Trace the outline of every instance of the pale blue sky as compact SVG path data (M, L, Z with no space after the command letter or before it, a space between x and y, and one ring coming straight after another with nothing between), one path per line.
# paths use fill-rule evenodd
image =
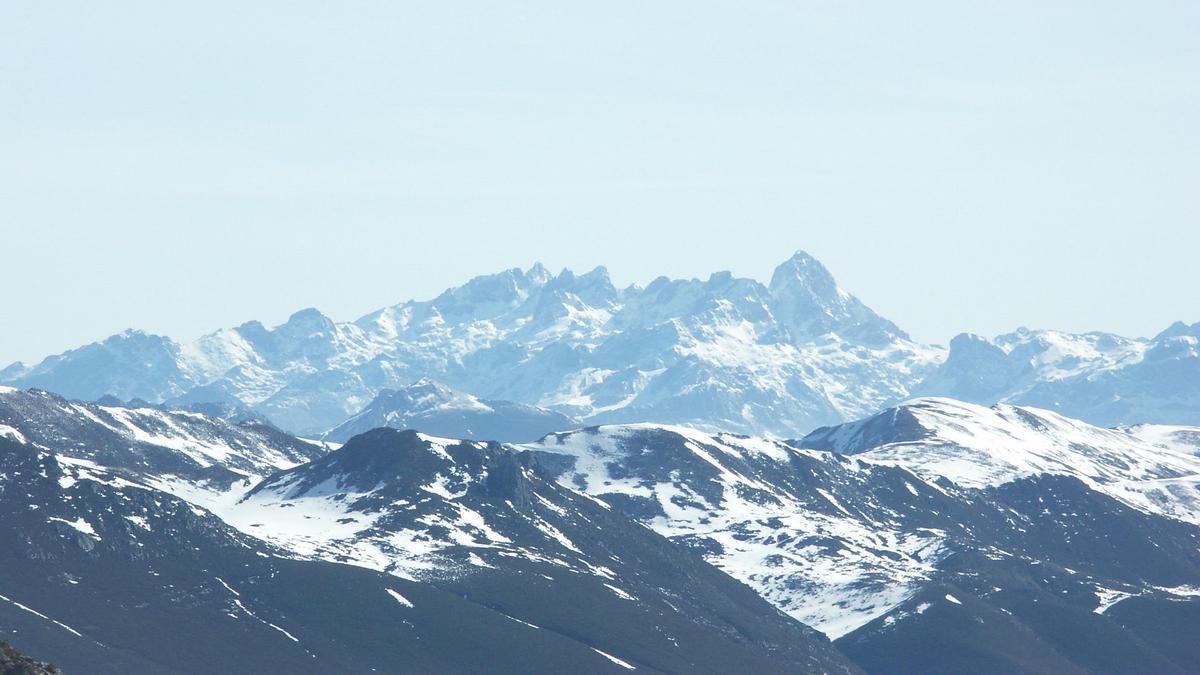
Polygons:
M166 3L5 2L0 8L0 361L32 360L132 326L185 338L256 317L271 324L308 305L344 320L411 297L426 298L471 276L540 260L553 269L607 265L618 285L727 269L766 281L773 266L801 247L827 263L844 287L921 339L943 343L959 330L993 334L1022 325L1151 335L1176 319L1200 321L1200 2L704 2L672 3Z

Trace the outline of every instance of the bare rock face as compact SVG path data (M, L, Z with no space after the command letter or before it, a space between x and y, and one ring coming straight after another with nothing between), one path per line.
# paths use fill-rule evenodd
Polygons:
M6 641L0 639L0 675L64 675L63 671L51 664L30 658L19 653Z

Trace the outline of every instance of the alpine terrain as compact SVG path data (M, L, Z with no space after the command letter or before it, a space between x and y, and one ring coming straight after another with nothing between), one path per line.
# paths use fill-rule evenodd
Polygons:
M946 396L984 404L1004 402L1041 407L1104 426L1141 423L1200 424L1200 324L1177 323L1151 339L1024 329L992 340L965 334L954 338L949 349L921 344L838 286L827 268L806 253L799 252L777 267L768 284L717 272L705 280L657 279L645 286L615 287L603 267L578 276L567 269L555 276L540 265L478 277L429 301L410 301L378 310L349 323L337 323L311 308L297 312L285 323L270 329L255 320L184 344L134 329L30 365L14 363L0 370L0 384L46 389L77 400L139 400L174 408L216 404L253 411L283 429L313 438L339 427L337 436L410 419L452 436L517 441L563 416L592 424L642 422L685 424L698 429L787 437L870 414L912 396ZM423 410L409 388L432 386L455 392L458 409Z
M334 451L255 426L189 415L71 403L46 392L7 390L0 393L0 624L5 639L34 655L48 654L68 672L109 673L293 672L728 672L745 666L763 672L860 672L821 635L777 611L747 587L605 505L543 478L534 457L491 443L449 441L393 429L376 429Z
M454 436L474 437L485 428L527 429L534 406L593 423L643 421L685 423L699 428L792 436L867 413L902 397L941 362L943 350L913 342L906 333L840 288L823 265L802 251L777 267L768 285L719 272L704 281L660 278L647 285L616 289L603 267L578 276L567 269L555 276L540 265L478 277L429 301L410 301L379 310L350 323L336 323L312 308L298 312L275 329L254 321L183 344L132 330L28 366L17 362L0 371L0 383L45 389L74 399L95 400L105 396L179 405L218 402L246 405L282 428L313 438L344 424L361 431L355 416L386 420L389 406L400 405L399 419L412 414L388 390L404 391L423 378L502 407L487 423L475 413Z
M0 664L36 673L51 661L69 673L352 672L1190 673L1200 655L1200 325L1178 323L1151 339L1024 329L992 339L960 334L947 349L921 344L841 288L819 262L801 251L779 266L767 284L726 274L616 288L604 269L553 275L540 265L478 277L429 301L408 301L341 324L309 308L272 329L254 321L185 343L132 330L30 365L15 363L0 372L0 479L0 641Z
M1194 428L1153 425L1108 430L1033 408L923 398L788 442L665 425L608 425L554 433L526 445L451 439L385 427L355 435L343 445L303 441L255 421L233 422L196 413L75 403L39 390L0 391L0 506L5 563L0 566L0 629L19 649L75 672L201 672L215 664L227 672L448 671L851 672L1189 672L1197 654L1192 637L1200 627L1200 465Z

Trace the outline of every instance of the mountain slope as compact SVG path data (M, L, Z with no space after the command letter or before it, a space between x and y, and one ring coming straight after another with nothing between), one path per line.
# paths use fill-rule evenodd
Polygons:
M687 664L677 647L634 659L649 651L643 644L626 645L587 625L530 627L482 582L450 590L354 567L280 558L277 551L230 529L215 517L161 492L129 484L112 484L89 479L62 488L56 457L0 439L3 473L21 481L21 491L0 491L0 542L4 564L0 566L0 624L16 628L30 652L51 655L70 670L93 673L320 672L549 672L580 668L596 672L622 672L616 653L654 673L654 661L702 670L705 664ZM710 628L694 626L675 635L685 645L693 638L764 668L788 670L789 666ZM654 633L646 619L604 606L607 591L565 580L566 600L589 603L601 618L620 621L621 631ZM492 583L506 592L545 598L533 617L549 614L557 603L538 583L510 574ZM783 624L778 635L786 652L801 635Z
M119 474L121 479L154 485L180 495L203 494L208 500L241 493L268 474L304 463L327 453L327 446L302 441L271 427L255 421L236 423L191 412L170 412L154 408L130 408L73 402L45 391L0 388L0 434L41 447L56 449L70 466L69 474L86 477L98 467Z
M527 446L568 485L592 494L696 552L793 616L825 632L869 670L881 672L1127 672L1134 663L1153 664L1162 672L1187 672L1187 662L1169 654L1187 650L1187 639L1177 637L1152 646L1144 638L1154 620L1141 617L1120 621L1106 613L1127 596L1151 603L1190 603L1200 584L1200 534L1190 502L1156 495L1165 480L1187 480L1198 459L1146 444L1131 435L1095 428L1043 411L991 411L953 401L918 402L938 414L928 417L896 411L823 432L818 438L840 440L848 454L792 447L772 441L650 425L603 427L556 435ZM985 623L950 643L938 643L942 621ZM995 446L1000 422L1011 427L1008 445ZM1092 646L1089 635L1103 635L1107 651ZM946 439L983 439L975 446ZM1032 655L1028 663L1014 657L1022 652Z
M838 640L837 644L870 672L893 673L965 672L994 673L1128 672L1191 673L1195 662L1184 656L1193 640L1181 637L1200 629L1195 617L1200 535L1194 526L1134 510L1068 476L1045 476L1022 479L983 491L983 499L1009 521L993 520L987 528L972 523L974 546L960 546L940 563L935 580L886 614ZM1177 634L1164 633L1155 645L1144 638L1159 628L1157 620L1121 611L1130 597L1157 607L1179 605L1192 608L1177 613Z
M493 444L441 440L392 429L378 429L308 463L272 475L252 489L244 480L212 487L202 476L180 470L191 449L155 445L147 440L105 445L111 420L177 421L173 414L72 404L42 392L7 392L35 421L11 415L0 431L0 595L0 625L18 629L32 653L50 656L77 672L255 672L285 668L295 672L528 672L583 671L724 672L743 666L770 672L856 672L825 638L774 610L754 593L673 544L597 502L541 478L535 458ZM229 446L216 453L217 436L209 436L210 469L239 473L231 466L271 454ZM238 425L207 419L227 439L240 442ZM175 433L156 437L184 446Z
M884 672L959 672L969 664L973 672L1168 672L1190 672L1189 640L1160 631L1154 615L1122 608L1128 598L1150 607L1195 606L1200 592L1200 501L1196 498L1200 467L1196 455L1149 441L1128 430L1101 429L1045 410L999 405L990 408L944 399L914 400L867 419L814 432L797 444L835 451L867 463L902 467L943 488L960 487L993 517L963 521L970 536L950 544L934 578L952 587L947 594L929 587L837 642L868 670ZM1193 631L1200 630L1190 610L1172 612ZM923 655L899 665L893 660L897 651ZM1146 436L1158 439L1178 437L1161 426Z
M282 547L315 558L348 562L466 592L476 599L484 594L502 596L506 612L536 625L576 634L600 630L607 636L609 652L666 671L754 663L773 668L836 668L837 660L821 636L788 621L745 588L603 505L544 479L538 462L530 453L515 453L497 444L446 440L385 428L362 434L323 459L271 476L223 514L230 523ZM792 635L770 647L780 658L770 666L733 635L757 635L760 642L789 629ZM537 600L550 591L578 598L590 597L586 613ZM729 638L713 644L696 625L730 633ZM531 583L541 588L538 596L521 589ZM679 654L686 660L664 659L663 654Z
M871 462L900 465L931 480L943 478L963 487L997 486L1023 477L1044 474L1069 475L1138 509L1200 524L1200 457L1167 445L1150 442L1127 430L1103 429L1044 410L1004 405L989 408L948 399L915 399L862 421L816 430L797 445L852 455ZM1158 436L1174 437L1159 427Z
M10 412L0 427L0 556L0 625L17 629L31 653L73 666L104 663L121 672L189 672L212 645L226 645L221 670L251 671L269 660L296 670L543 671L567 668L663 671L853 672L854 666L798 619L816 626L869 672L1190 672L1200 615L1200 529L1189 491L1200 457L1184 449L1190 429L1100 429L1041 410L925 399L811 435L797 444L650 424L595 427L558 433L521 446L454 440L383 427L361 435L335 450L257 434L256 427L184 415L211 432L206 455L180 440L198 436L176 413L73 404L41 391L0 394ZM316 457L253 481L290 443L309 448ZM120 436L124 419L169 445ZM212 482L205 474L219 469L244 478Z
M0 639L0 674L5 675L61 675L61 671L56 667L50 664L32 659L18 652L6 641Z
M944 534L929 526L933 520L912 507L888 508L898 501L907 501L911 488L937 499L941 494L924 486L918 478L900 470L863 468L832 455L795 449L781 443L728 435L711 436L685 428L636 425L596 428L553 436L527 446L560 472L559 482L586 492L638 518L656 530L688 546L796 618L835 637L868 620L899 600L933 569Z

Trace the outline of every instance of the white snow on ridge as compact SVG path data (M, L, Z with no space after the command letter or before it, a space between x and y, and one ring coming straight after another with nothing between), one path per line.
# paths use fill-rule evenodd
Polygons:
M968 489L996 486L1022 478L1045 474L1074 476L1093 488L1141 510L1200 524L1200 457L1170 446L1154 444L1127 430L1100 428L1044 410L1000 404L987 407L950 399L929 398L912 400L870 419L840 426L825 438L832 450L856 453L852 456L864 462L904 467L930 481L943 477ZM866 426L903 413L916 421L921 433L905 428L904 437L912 440L885 441L873 447L860 448Z
M820 498L833 507L833 515L809 508L800 497L738 472L743 461L786 472L788 459L798 456L821 462L840 462L828 453L797 449L775 441L742 438L726 434L711 435L688 428L637 423L557 435L521 447L575 457L575 468L559 477L560 484L601 499L609 493L652 499L665 514L644 522L661 535L680 540L705 539L715 543L719 552L706 555L706 560L743 582L786 613L834 638L850 632L904 601L918 582L928 577L941 554L942 532L906 533L882 523L855 516L825 489ZM712 503L674 470L667 481L648 481L622 471L619 479L608 467L642 451L632 440L635 434L648 431L677 435L680 449L711 468L720 486L720 503ZM826 546L838 548L835 555Z
M1073 334L1055 330L1041 330L1031 331L1022 329L1010 334L997 337L996 344L1008 354L1020 349L1028 350L1035 346L1030 363L1040 379L1048 381L1060 380L1085 373L1107 370L1143 360L1149 345L1145 341L1128 339L1106 334L1096 333Z
M1098 428L1049 411L1001 404L990 408L951 399L930 398L906 402L899 407L912 415L930 435L918 440L886 443L855 455L865 461L902 465L928 477L944 477L964 487L982 487L1002 484L1021 477L1046 473L1079 475L1103 483L1183 477L1200 473L1200 458L1146 443L1133 435L1115 430Z
M864 514L863 500L834 486L785 489L757 469L786 472L793 461L816 462L844 471L868 473L874 465L901 466L914 474L898 490L919 499L941 477L967 488L988 487L1044 473L1076 476L1090 487L1143 510L1200 524L1200 458L1189 449L1191 427L1097 428L1047 411L1003 405L988 408L946 399L918 399L901 405L924 432L918 438L888 441L845 458L825 451L799 449L777 441L653 424L610 426L553 435L539 442L515 447L574 456L575 467L560 478L561 484L599 501L611 494L642 498L662 512L643 521L658 533L681 541L702 540L715 544L706 558L792 616L837 639L903 603L946 553L944 531L905 531L882 518ZM413 501L445 500L450 506L397 529L395 516L415 506L402 499L369 509L354 507L377 490L348 490L335 478L306 489L282 479L243 500L262 475L254 472L225 490L171 476L149 476L145 482L213 512L235 528L302 556L359 565L408 578L447 572L448 560L438 552L452 546L473 548L485 555L533 556L568 567L575 564L556 557L583 553L564 533L541 518L530 520L551 544L534 552L517 548L479 512L457 502L467 493L460 485L479 477L463 475L450 452L459 441L422 435L430 453L445 461L445 469L414 490ZM251 451L197 434L186 419L204 420L150 409L133 410L77 406L79 414L133 439L174 449L197 461L220 465L242 459ZM652 479L631 474L627 460L652 451L631 441L637 433L676 435L679 467L665 463ZM61 457L63 490L81 480L124 481L89 459ZM51 518L98 539L90 522ZM1122 598L1106 595L1100 588L1102 611ZM563 515L556 505L534 494L543 507ZM492 566L472 552L467 565ZM836 439L850 443L854 422ZM253 461L270 468L267 454L256 453ZM605 584L618 596L635 599L616 585ZM1194 590L1182 587L1175 594L1188 596ZM388 590L402 605L408 601Z
M185 455L201 466L221 464L231 468L238 466L250 466L265 474L275 470L291 468L298 464L238 427L218 423L210 418L194 413L170 413L152 408L133 409L116 407L98 407L118 424L114 425L94 415L89 415L92 419L136 441L173 449ZM235 441L240 447L231 446L230 440L214 434L216 429L242 436ZM77 405L81 412L90 413L85 406Z
M0 424L0 437L8 437L20 443L26 443L27 441L25 437L15 428L7 425Z
M1120 428L1120 430L1152 444L1185 454L1200 455L1200 427L1148 424Z

